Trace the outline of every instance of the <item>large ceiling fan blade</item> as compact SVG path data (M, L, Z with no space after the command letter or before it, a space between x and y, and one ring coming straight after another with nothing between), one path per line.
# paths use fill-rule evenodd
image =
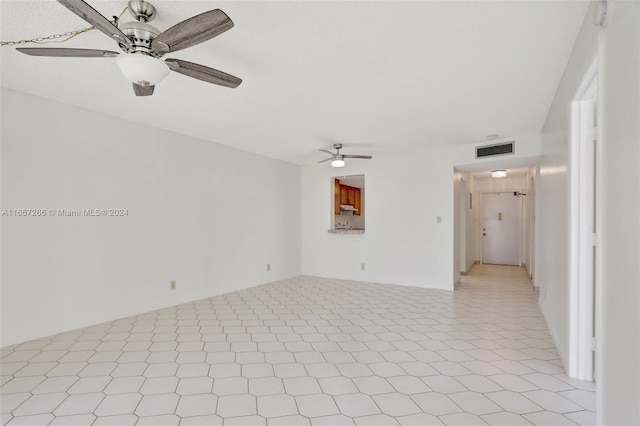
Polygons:
M336 153L323 149L319 149L319 151L326 153L332 156L336 155Z
M320 161L317 163L322 163L333 160L333 157L330 157L332 158L328 158Z
M218 8L192 17L177 24L158 35L152 42L152 48L155 50L164 50L163 45L167 46L169 52L174 52L200 43L210 39L232 28L234 25L230 18Z
M170 69L176 72L210 83L227 87L234 88L238 86L242 81L241 79L226 73L198 64L182 60L169 58L165 60Z
M77 15L97 29L104 33L117 42L128 48L132 46L130 41L124 33L111 22L85 2L82 0L56 0L72 12Z
M146 85L146 86L133 83L133 89L136 96L149 96L153 94L155 86L153 85Z
M115 57L119 55L119 53L105 50L89 49L63 48L16 48L16 50L22 53L33 56L58 57L81 57L85 58L94 57Z
M342 157L347 158L365 159L370 159L374 158L372 156L364 155L342 155Z

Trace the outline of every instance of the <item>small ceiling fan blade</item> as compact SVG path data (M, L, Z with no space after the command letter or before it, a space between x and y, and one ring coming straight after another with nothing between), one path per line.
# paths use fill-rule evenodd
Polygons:
M336 155L336 153L323 149L319 149L319 151L326 153L332 156Z
M149 85L145 86L134 83L133 84L133 89L136 96L149 96L153 94L155 86L153 85Z
M322 163L333 160L333 157L330 157L332 158L328 158L320 161L317 163Z
M370 159L374 158L372 156L364 155L343 155L344 158L348 158L365 159Z
M105 50L89 49L63 48L16 48L16 50L24 54L33 56L56 57L81 57L85 58L96 57L115 57L119 55L119 53Z
M227 87L234 88L241 84L242 80L241 79L226 73L198 64L182 60L169 58L165 60L170 69L176 72L210 83Z
M169 52L174 52L203 42L217 36L222 33L232 28L234 25L230 18L218 8L192 17L177 24L158 35L152 42L152 48L161 50L160 43L167 46Z
M119 43L129 48L132 46L130 41L124 33L106 18L82 0L56 0L72 12L80 17L91 25Z

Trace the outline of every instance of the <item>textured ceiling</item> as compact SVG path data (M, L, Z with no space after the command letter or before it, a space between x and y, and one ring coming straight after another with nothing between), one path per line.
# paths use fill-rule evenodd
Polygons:
M422 2L394 1L279 1L155 1L159 16L151 23L162 30L191 16L217 7L228 13L236 27L218 37L167 57L189 60L233 74L245 80L236 90L213 85L172 73L156 87L153 97L136 97L112 59L42 58L26 56L5 45L1 50L1 76L2 86L122 118L303 165L326 158L318 150L339 142L345 145L344 153L361 154L483 141L487 134L497 133L504 137L540 131L589 3L581 1L426 1ZM83 28L87 24L54 0L30 1L1 1L1 38L5 41L43 36ZM63 44L51 44L47 47L74 47L119 50L113 41L98 31L91 31ZM107 18L119 14L126 5L125 1L88 1ZM97 129L116 133L118 129Z

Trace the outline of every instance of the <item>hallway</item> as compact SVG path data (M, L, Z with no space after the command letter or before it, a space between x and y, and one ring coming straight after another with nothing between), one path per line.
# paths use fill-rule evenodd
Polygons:
M103 425L332 425L530 425L595 424L595 398L593 384L569 380L564 373L524 268L476 264L454 292L311 277L294 278L139 315L2 349L2 425Z

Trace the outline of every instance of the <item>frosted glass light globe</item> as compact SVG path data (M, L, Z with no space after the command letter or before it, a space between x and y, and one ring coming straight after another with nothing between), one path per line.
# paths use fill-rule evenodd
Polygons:
M130 81L137 84L145 86L150 85L154 85L160 82L163 78L167 76L170 70L167 64L162 60L142 54L123 54L118 57L117 62L117 66L125 77Z

